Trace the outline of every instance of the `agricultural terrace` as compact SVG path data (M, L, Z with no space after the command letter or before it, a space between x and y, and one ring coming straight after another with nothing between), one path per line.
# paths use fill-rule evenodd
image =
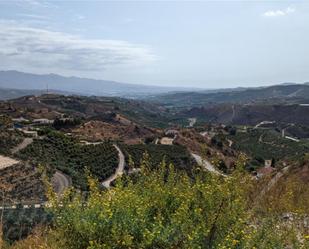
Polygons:
M53 131L48 133L44 139L40 139L34 140L34 142L23 150L20 151L17 156L23 160L28 160L35 164L40 164L49 169L54 170L58 169L71 177L73 185L77 186L83 189L87 189L86 178L86 172L88 169L90 173L100 181L102 181L106 179L114 173L118 165L118 152L110 142L104 142L94 145L83 145L79 143L79 141L71 137L67 137L62 133Z

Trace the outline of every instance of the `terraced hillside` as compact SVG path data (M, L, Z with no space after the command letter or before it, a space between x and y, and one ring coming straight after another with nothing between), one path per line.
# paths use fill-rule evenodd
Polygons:
M94 145L84 145L79 143L76 139L66 136L62 133L58 132L51 132L43 139L36 139L33 143L23 150L20 151L17 155L20 159L30 161L35 165L39 164L48 167L52 170L58 169L72 177L73 184L82 188L85 189L87 185L86 182L85 172L87 168L93 176L97 177L101 181L107 178L114 173L118 165L118 152L109 141Z
M17 160L7 159L6 162L6 167L0 168L0 183L1 191L4 195L0 195L0 202L6 204L24 202L29 203L33 202L36 203L40 203L44 198L44 186L41 179L41 174L39 171L29 164L16 161ZM6 159L0 155L0 164Z
M298 142L290 140L286 138L282 138L280 133L270 130L249 129L247 132L238 132L234 135L230 135L226 136L232 143L232 148L237 151L241 151L244 152L254 160L262 165L264 160L274 159L276 162L281 161L289 162L294 161L298 161L302 157L309 151L309 144L308 140L301 140ZM216 139L220 140L220 135Z

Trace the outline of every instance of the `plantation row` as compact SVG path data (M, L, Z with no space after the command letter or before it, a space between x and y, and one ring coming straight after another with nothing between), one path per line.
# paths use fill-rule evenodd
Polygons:
M130 165L129 158L131 158L134 163L135 167L139 167L140 163L143 158L143 155L146 151L149 156L149 160L151 167L156 168L162 162L163 158L167 164L173 164L176 169L185 170L189 173L193 167L196 163L189 153L185 147L178 145L164 145L146 144L148 145L140 144L137 145L122 145L121 149L122 149L126 159L127 165Z
M295 142L281 137L280 134L273 131L261 130L251 130L246 133L238 133L235 135L229 135L228 138L234 142L232 146L234 149L242 151L254 158L263 160L272 159L279 160L286 159L297 160L307 152L309 151L309 143L305 141Z
M11 204L15 202L27 201L31 202L40 202L45 199L44 188L42 180L41 173L30 165L22 163L17 164L7 168L0 170L0 184L1 192L5 194L0 196L0 203L4 202L4 204Z
M88 169L90 173L101 181L113 174L118 165L118 153L111 143L107 142L96 145L82 145L78 143L78 141L59 132L49 132L45 138L41 140L37 140L19 153L19 158L25 160L29 160L36 164L41 164L48 167L50 169L58 169L72 177L73 184L83 189L86 189L86 183L85 170Z

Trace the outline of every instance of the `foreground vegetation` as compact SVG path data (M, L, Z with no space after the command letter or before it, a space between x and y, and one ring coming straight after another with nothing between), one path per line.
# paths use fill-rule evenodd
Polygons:
M52 220L52 214L46 211L42 208L37 209L33 208L24 209L20 207L15 208L17 209L12 209L4 210L2 220L3 225L2 230L3 228L3 237L6 241L11 242L23 239L31 233L31 232L36 226L50 224Z
M16 243L10 249L42 248L49 249L61 248L66 249L139 248L260 248L264 249L281 248L308 248L309 244L308 231L302 230L292 222L284 222L276 211L268 211L255 202L257 189L256 183L243 169L246 160L240 159L237 164L237 170L228 178L212 175L204 172L197 168L194 180L185 173L174 170L173 166L167 166L164 162L154 170L150 170L151 166L147 160L143 160L141 164L141 172L138 176L138 180L134 185L129 176L125 181L119 180L114 188L102 191L98 187L98 182L89 176L90 192L86 202L79 193L73 190L67 191L60 201L52 191L48 191L52 206L51 210L55 216L54 226L50 229L42 230L25 240ZM286 202L281 203L288 211L290 203L296 193L292 192Z

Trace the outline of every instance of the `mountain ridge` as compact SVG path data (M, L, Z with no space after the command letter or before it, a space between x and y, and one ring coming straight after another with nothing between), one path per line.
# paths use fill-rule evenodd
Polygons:
M109 80L104 80L84 78L73 76L68 77L55 74L35 74L22 72L14 70L8 71L0 71L0 87L3 88L17 89L22 90L27 89L46 90L49 88L59 91L74 93L82 95L116 96L124 97L136 97L142 95L158 94L162 93L193 90L198 90L193 88L170 87L136 84L123 83Z

